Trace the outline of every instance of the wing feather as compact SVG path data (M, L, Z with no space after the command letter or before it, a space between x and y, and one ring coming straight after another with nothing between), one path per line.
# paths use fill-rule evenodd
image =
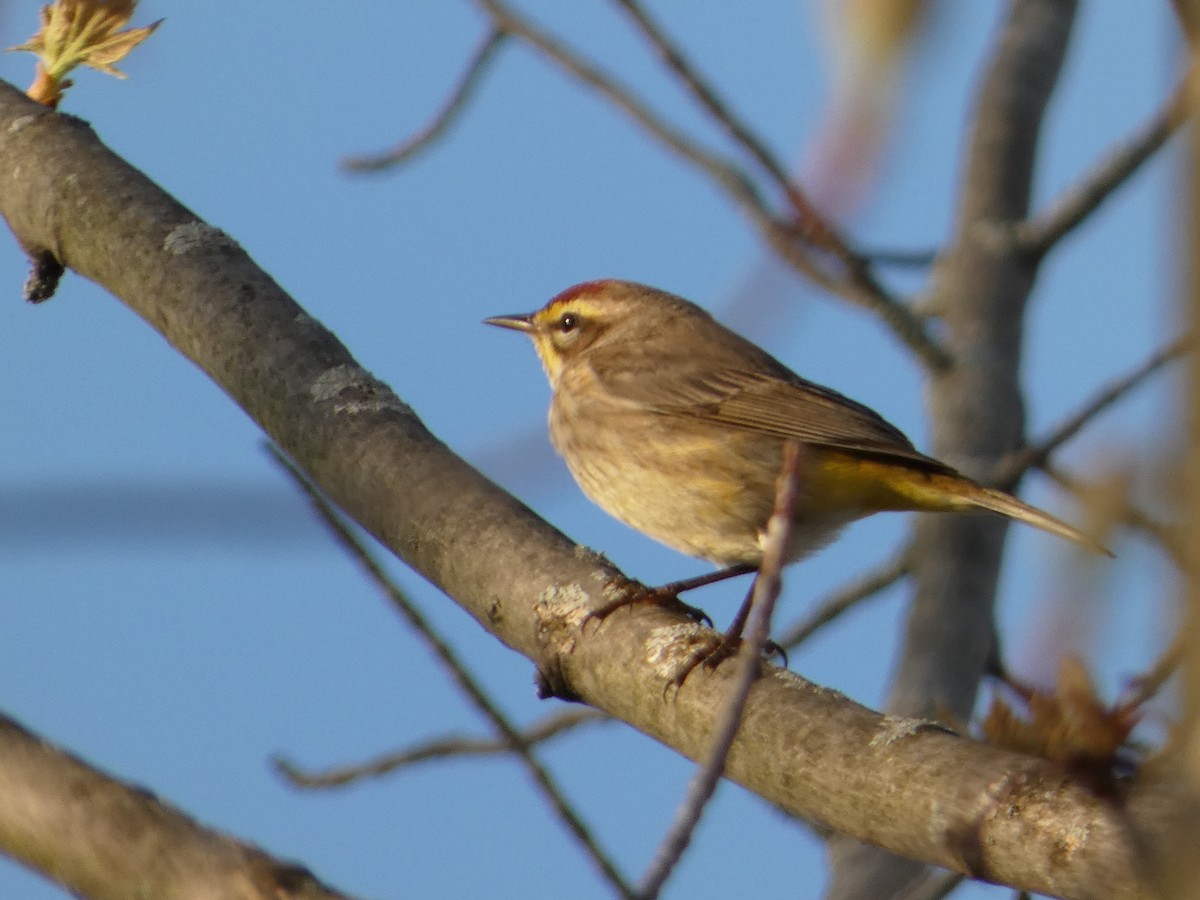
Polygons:
M826 387L804 380L771 359L778 371L759 372L694 365L690 377L667 379L651 377L642 369L642 377L607 385L608 389L649 411L802 441L806 444L914 464L929 471L948 472L950 468L916 450L904 434L871 409Z

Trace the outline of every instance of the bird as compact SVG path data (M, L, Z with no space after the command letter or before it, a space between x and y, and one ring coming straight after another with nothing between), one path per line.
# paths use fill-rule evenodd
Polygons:
M802 377L687 299L647 285L615 279L583 282L560 292L534 313L488 317L484 323L524 333L531 339L552 389L548 418L550 438L583 492L610 515L661 543L721 567L714 573L673 583L663 590L672 593L757 570L762 560L766 525L772 512L785 442L798 443L801 459L792 526L784 557L792 564L831 542L851 522L884 511L965 512L984 510L1028 524L1109 556L1107 549L1075 527L1000 490L983 486L944 463L918 451L904 434L871 408ZM725 635L724 648L737 642L749 612L753 587Z

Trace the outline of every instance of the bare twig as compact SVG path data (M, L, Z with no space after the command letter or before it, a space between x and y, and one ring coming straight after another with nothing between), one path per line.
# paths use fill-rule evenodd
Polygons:
M778 642L784 649L792 649L807 640L815 633L861 602L867 600L904 578L910 572L911 548L906 546L871 571L862 574L830 594L803 619L782 635Z
M866 261L852 250L830 222L818 212L763 141L736 114L686 57L681 49L650 16L638 0L616 0L617 4L629 15L643 35L697 101L737 144L744 148L769 176L794 208L804 234L813 245L834 255L852 272L866 269Z
M307 771L281 756L274 759L276 770L296 787L309 788L337 787L367 778L384 776L402 768L428 761L460 756L486 756L512 753L511 742L503 738L480 738L460 736L449 736L427 741L364 763L332 768L322 771ZM557 711L535 723L521 733L523 746L531 747L587 724L612 720L604 712L587 707L572 707Z
M428 124L391 150L375 155L354 156L343 159L342 167L349 171L375 171L400 164L428 147L444 134L465 108L487 67L506 36L502 29L492 29L478 45L463 74L442 106Z
M1008 455L997 467L990 481L1002 487L1011 487L1029 468L1044 467L1052 453L1073 437L1095 417L1139 386L1149 377L1190 349L1192 340L1186 336L1174 340L1153 352L1148 358L1128 373L1113 380L1099 390L1078 410L1052 429L1042 439Z
M1172 95L1163 109L1122 144L1115 148L1076 184L1070 188L1047 209L1015 226L1013 236L1020 251L1035 256L1044 255L1062 238L1081 223L1150 158L1184 122L1188 115L1185 80Z
M865 266L849 272L832 272L808 251L796 226L774 214L752 176L734 161L707 150L657 115L645 102L611 76L545 32L501 0L476 0L477 5L492 19L494 26L528 43L569 74L601 94L656 139L703 172L740 207L768 243L784 261L818 285L878 315L930 370L941 371L949 365L949 357L928 333L924 319L891 296L871 278Z
M668 68L672 70L690 93L718 124L725 129L734 142L742 146L774 181L781 192L786 193L791 187L790 180L783 166L765 144L733 111L686 57L681 49L650 16L637 0L614 0L629 15L644 37L659 54Z
M1127 526L1141 532L1155 541L1181 571L1184 571L1187 555L1180 528L1165 524L1131 502L1127 501L1121 511L1120 520ZM1039 467L1049 478L1065 490L1079 497L1087 499L1087 490L1078 478L1047 462Z
M844 268L844 279L866 295L885 300L889 296L871 273L869 260L851 247L846 239L830 221L819 212L761 139L741 120L686 58L682 51L649 15L638 0L615 0L629 15L643 35L708 114L726 131L733 141L744 149L767 174L787 200L797 223L795 233L801 240L833 256ZM932 367L940 368L942 360Z
M733 161L710 152L667 123L629 89L618 83L615 79L551 36L538 28L529 20L499 0L475 0L493 20L496 28L523 40L581 82L599 92L652 136L704 172L756 218L774 221L752 178ZM825 284L829 279L810 260L805 260L807 274Z
M324 884L297 861L275 857L232 834L211 829L139 784L122 781L89 765L79 758L0 712L0 846L4 858L18 862L65 889L55 895L82 898L222 898L250 900L353 900L350 896Z
M1177 672L1182 661L1185 650L1185 643L1182 635L1177 635L1165 651L1145 673L1130 680L1119 702L1119 706L1126 708L1137 708L1155 696L1165 683Z
M783 261L818 285L848 301L876 315L930 373L944 372L952 365L952 358L946 349L930 333L926 325L927 318L907 304L898 301L869 276L844 280L831 277L822 270L814 268L813 262L797 239L795 228L748 207L743 207L767 243Z
M1184 532L1182 528L1164 523L1136 505L1129 504L1124 511L1124 520L1126 525L1152 538L1170 558L1177 568L1183 571L1186 563L1187 551L1184 541Z
M1039 468L1064 488L1078 495L1084 491L1076 479L1050 464L1050 458L1056 450L1073 437L1100 413L1138 387L1149 377L1191 350L1192 341L1189 335L1176 339L1155 351L1134 369L1103 386L1078 410L1049 431L1044 437L1008 455L997 466L989 482L1003 488L1011 488L1029 468ZM1184 551L1177 531L1162 523L1132 503L1126 502L1121 516L1125 524L1143 532L1156 541L1178 567L1183 567Z
M750 689L759 674L763 652L768 643L772 613L781 588L781 571L787 561L786 551L792 527L800 478L801 450L798 442L790 440L784 444L783 462L777 483L774 509L767 524L763 558L754 585L751 612L737 658L737 673L714 725L714 736L708 756L689 784L685 798L638 888L638 898L653 898L657 896L690 842L692 834L724 771L727 757L740 724Z
M294 479L331 532L410 625L430 647L458 686L519 758L553 810L601 873L622 896L632 897L631 888L609 857L598 845L579 815L567 800L551 775L536 758L520 733L461 662L449 644L438 634L404 593L391 581L378 562L355 536L332 506L281 451L269 444L269 453Z

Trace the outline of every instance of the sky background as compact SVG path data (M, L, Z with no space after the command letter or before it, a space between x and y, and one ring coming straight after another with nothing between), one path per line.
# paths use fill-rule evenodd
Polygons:
M446 761L330 792L297 793L270 770L273 753L313 768L352 762L448 733L488 733L429 655L334 544L261 448L262 434L218 388L115 299L70 273L52 301L35 307L19 299L27 265L12 241L0 243L0 561L0 705L26 726L119 777L142 784L206 823L305 864L332 885L360 896L608 897L610 893L542 805L519 765L507 759ZM351 177L337 167L345 155L382 150L426 123L486 28L470 4L443 2L314 4L142 2L133 24L168 19L123 65L128 81L80 71L63 109L89 120L108 145L210 223L228 232L376 375L391 385L441 439L566 532L650 584L707 570L612 521L582 498L545 439L546 382L526 341L479 324L486 315L530 311L570 283L609 275L651 283L695 299L800 372L876 408L926 447L919 372L878 322L782 272L725 198L601 101L514 42L504 48L474 104L445 140L398 172ZM1174 175L1169 152L1147 167L1047 262L1030 310L1025 373L1030 435L1039 435L1165 340L1174 317ZM1168 633L1172 574L1156 550L1133 535L1117 538L1118 562L1080 574L1069 546L1029 529L1012 530L998 609L1012 665L1027 676L1051 676L1066 633L1090 656L1110 693L1154 658ZM846 225L861 247L934 249L949 232L969 98L1003 3L941 3L906 72L888 148L872 191ZM801 161L820 135L831 84L819 17L808 3L763 0L751 18L734 3L652 4L662 23L783 160ZM1158 108L1173 84L1177 37L1168 4L1084 3L1061 85L1049 112L1036 188L1039 204L1052 198ZM644 871L694 766L619 723L581 730L539 751L629 877ZM665 896L818 896L825 873L820 844L752 795L725 784ZM884 699L907 591L901 587L865 604L790 657L795 671L876 707ZM710 146L724 146L609 3L526 3L550 29L593 54ZM437 590L391 558L387 565L515 719L529 723L555 708L534 698L531 664L499 644ZM1060 457L1076 470L1160 457L1175 423L1167 378L1105 415ZM777 632L856 572L887 558L904 536L904 516L862 522L821 555L787 572ZM0 898L62 898L64 892L0 859ZM9 1L0 8L0 44L20 44L36 29L38 3ZM737 583L690 596L724 626L745 589ZM1080 512L1041 477L1029 477L1022 495L1070 519ZM33 56L0 55L0 77L24 87L32 80ZM921 272L886 272L900 290L919 288ZM973 886L956 897L1007 896Z

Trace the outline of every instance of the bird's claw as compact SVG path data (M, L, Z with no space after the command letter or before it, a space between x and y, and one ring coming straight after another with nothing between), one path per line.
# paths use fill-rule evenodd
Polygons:
M711 671L730 658L737 655L743 640L738 634L722 633L708 638L703 645L694 648L675 670L664 688L664 697L673 688L678 692L692 672L701 667ZM762 657L765 662L776 656L781 657L784 669L788 664L788 658L785 650L775 642L768 640L763 648Z
M618 609L643 603L649 603L669 611L683 614L691 621L711 628L713 624L711 619L702 609L683 602L674 591L655 588L649 588L637 582L629 581L616 590L614 597L599 607L588 611L583 620L583 626L593 620L602 621Z

